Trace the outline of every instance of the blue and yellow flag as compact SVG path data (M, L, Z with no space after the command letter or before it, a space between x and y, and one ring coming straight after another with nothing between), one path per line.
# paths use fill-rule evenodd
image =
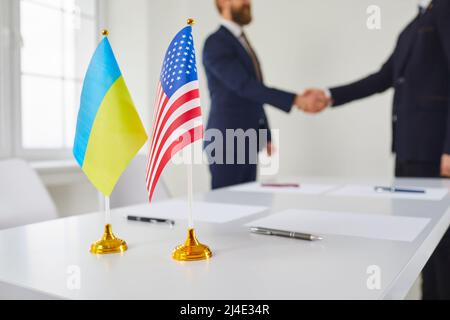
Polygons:
M106 196L110 195L119 178L131 160L147 140L146 133L127 88L107 37L105 36L98 46L91 60L84 80L77 123L73 154L78 163L93 185Z

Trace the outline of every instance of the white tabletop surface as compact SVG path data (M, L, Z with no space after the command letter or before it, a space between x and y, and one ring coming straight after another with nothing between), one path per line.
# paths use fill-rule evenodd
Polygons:
M183 263L172 260L171 253L173 247L185 241L187 226L181 219L172 229L166 225L127 221L119 209L112 212L113 231L128 243L130 249L122 254L96 256L89 253L89 245L101 235L104 221L102 212L66 218L0 231L0 298L131 299L400 299L404 298L450 223L450 195L439 201L432 201L317 195L275 194L230 191L226 188L196 196L196 200L225 203L266 206L269 210L238 220L222 224L196 222L196 229L200 241L210 246L214 254L210 260ZM313 242L250 234L244 223L290 208L323 210L431 218L431 221L413 242L392 241L332 235L319 242ZM388 184L392 182L381 179L360 179L356 180L323 178L290 178L283 181L323 183L341 186L349 183L368 184ZM396 179L395 185L450 188L450 181L435 179ZM372 290L367 288L367 268L372 265L380 266L381 288ZM79 289L70 286L72 265L80 271ZM134 209L138 215L141 206ZM127 212L132 212L134 208L127 208Z

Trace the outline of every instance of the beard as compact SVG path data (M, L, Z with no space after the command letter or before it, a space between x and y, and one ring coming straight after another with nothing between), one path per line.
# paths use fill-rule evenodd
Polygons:
M232 19L233 21L241 26L244 26L249 24L252 20L251 9L250 5L245 5L238 9L233 9L233 7L231 11Z

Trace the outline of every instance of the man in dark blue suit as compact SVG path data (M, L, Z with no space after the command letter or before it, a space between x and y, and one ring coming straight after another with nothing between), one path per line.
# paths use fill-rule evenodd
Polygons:
M450 13L450 0L421 0L417 17L400 33L395 50L379 71L351 84L333 88L328 91L334 107L384 91L390 88L395 88L392 123L393 135L393 151L396 155L395 176L400 177L450 177ZM423 299L450 299L450 231L448 230L423 270ZM310 89L309 93L323 95L324 93L316 89Z
M207 78L211 101L211 105L205 139L205 150L211 142L215 143L215 149L222 149L221 161L216 161L218 154L214 155L214 160L210 157L210 169L213 189L256 180L257 170L256 158L257 152L264 147L264 143L259 134L261 129L267 130L266 147L269 156L273 153L273 148L268 120L263 108L263 104L269 104L287 113L291 110L294 105L307 112L315 112L315 106L307 103L307 97L268 87L264 85L262 72L258 58L242 28L251 22L251 0L216 0L217 7L222 17L220 28L205 41L203 52L203 62ZM227 136L227 130L240 130L248 134L245 139L245 145L240 149L238 145L243 140L233 137ZM222 141L208 140L208 133L215 130L222 135ZM256 134L256 147L252 146L255 141L249 138L253 130ZM245 154L239 155L240 150L245 150Z

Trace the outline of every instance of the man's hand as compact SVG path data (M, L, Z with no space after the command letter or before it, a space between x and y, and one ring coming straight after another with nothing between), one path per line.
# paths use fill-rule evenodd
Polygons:
M446 177L450 177L450 155L448 154L443 154L441 158L440 173L441 176Z
M276 152L276 149L274 145L270 142L268 142L266 148L267 153L269 157Z
M316 113L321 111L331 104L331 98L327 96L323 90L319 89L312 88L305 90L303 94L297 96L294 102L298 109L308 113Z

